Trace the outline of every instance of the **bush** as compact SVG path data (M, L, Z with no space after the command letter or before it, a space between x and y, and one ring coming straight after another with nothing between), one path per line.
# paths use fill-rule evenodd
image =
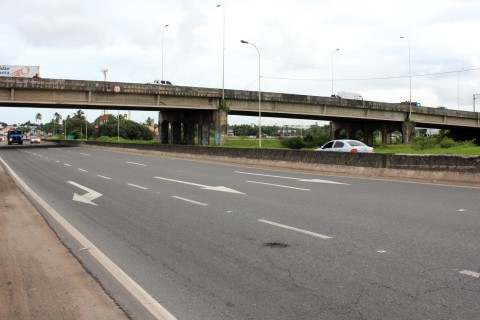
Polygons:
M288 138L281 140L281 145L289 149L294 149L298 150L303 148L305 147L305 143L302 138L298 137L291 137L293 138Z
M303 139L305 144L305 147L310 148L314 148L322 146L330 140L331 140L328 134L324 132L320 132L316 134L311 134L313 133L308 132Z
M444 138L439 142L439 146L442 148L450 148L456 146L457 144L453 139L449 138Z
M437 143L437 140L435 136L428 136L424 137L416 137L414 140L414 149L421 150L430 149L435 147Z

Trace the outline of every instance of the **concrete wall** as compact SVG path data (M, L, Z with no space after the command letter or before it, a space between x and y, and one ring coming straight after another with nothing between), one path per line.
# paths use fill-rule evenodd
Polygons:
M313 171L320 173L332 172L366 176L383 177L399 177L468 183L480 187L480 156L434 155L367 154L355 153L320 152L308 151L256 149L228 148L175 145L141 144L131 144L73 141L63 142L59 141L59 143L75 146L98 148L109 148L122 151L140 153L153 153L190 159L214 160L225 163L255 165Z

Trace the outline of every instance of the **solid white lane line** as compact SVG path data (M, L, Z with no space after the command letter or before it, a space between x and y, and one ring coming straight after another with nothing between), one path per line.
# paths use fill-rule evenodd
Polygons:
M147 165L139 163L133 162L131 162L127 161L126 163L132 164L140 166L145 166L146 168Z
M0 156L0 160L13 178L21 187L24 191L37 201L69 234L77 240L82 248L88 248L88 252L122 285L157 319L170 320L175 320L176 318L148 293L122 270L91 242L56 211L23 182Z
M262 182L254 181L245 181L248 183L252 183L265 185L279 187L285 188L298 190L305 191L310 191L310 189L300 188L288 186L275 184L266 183Z
M137 188L144 190L148 190L148 188L141 186L129 183L127 183L127 185Z
M323 239L330 239L333 237L331 237L317 233L316 233L309 231L281 224L266 220L262 219L261 219L257 221L264 223L291 230L306 234L312 236Z
M181 197L176 196L172 196L173 198L181 200L195 204L197 204L203 206L208 206L208 204L203 203L188 199Z
M87 171L88 173L88 171L84 169L78 168L78 170L86 173Z
M459 273L466 275L472 276L478 278L480 278L480 273L467 270L461 270L463 271L459 271Z
M112 178L101 175L96 175L99 177L104 179L111 180Z

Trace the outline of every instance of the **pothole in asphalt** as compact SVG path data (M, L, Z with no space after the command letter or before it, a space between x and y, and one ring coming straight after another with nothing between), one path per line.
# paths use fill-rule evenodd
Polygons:
M264 247L277 248L285 248L289 246L290 245L278 242L268 242L263 244Z

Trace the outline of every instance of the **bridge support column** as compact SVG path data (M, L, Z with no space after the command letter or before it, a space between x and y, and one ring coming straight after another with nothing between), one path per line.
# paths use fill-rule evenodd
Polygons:
M215 138L214 140L216 145L226 145L227 140L228 118L228 112L225 110L217 110L213 112L213 117L215 129Z
M402 135L403 143L408 143L408 142L413 140L415 135L415 122L405 121L402 124Z
M195 134L197 124L198 144L203 145L210 145L210 132L211 124L214 123L215 133L215 144L222 145L226 144L228 120L228 112L224 110L180 110L170 109L159 112L159 133L158 140L160 144L180 144L195 145Z

